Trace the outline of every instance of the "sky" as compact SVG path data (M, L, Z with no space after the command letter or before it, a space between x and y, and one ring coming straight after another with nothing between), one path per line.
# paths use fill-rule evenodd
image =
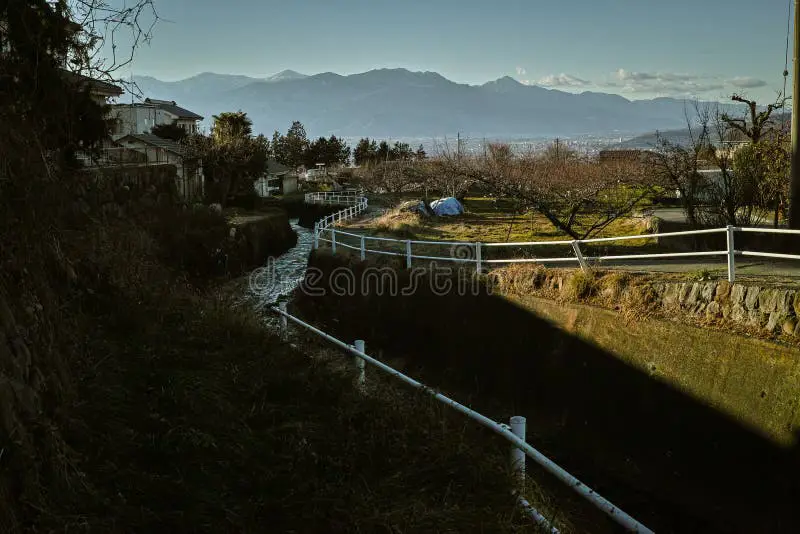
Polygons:
M150 75L163 80L178 80L204 72L266 77L287 68L309 75L329 71L345 75L380 68L406 68L413 71L435 71L458 83L480 84L508 75L524 83L574 92L595 91L614 93L633 99L673 96L725 100L735 91L764 102L773 101L783 85L789 0L276 0L153 0L159 19L148 42L137 48L134 61L118 74ZM119 31L115 40L120 55L131 46L127 34ZM146 26L151 16L143 14L142 23Z

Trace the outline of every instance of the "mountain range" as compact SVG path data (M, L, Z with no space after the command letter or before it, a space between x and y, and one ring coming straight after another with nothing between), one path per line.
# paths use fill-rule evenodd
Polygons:
M254 122L254 131L268 135L276 129L284 132L295 119L301 121L310 137L333 134L346 137L365 136L384 138L452 136L458 132L469 137L542 137L592 135L618 136L686 127L685 100L670 98L630 100L618 95L588 91L578 94L520 83L509 76L477 86L453 82L434 72L414 72L404 69L379 69L345 76L329 72L308 76L288 69L263 80L246 76L203 73L180 81L163 81L147 76L133 78L144 96L175 101L180 105L206 117L205 124L210 124L211 115L226 111L245 111Z

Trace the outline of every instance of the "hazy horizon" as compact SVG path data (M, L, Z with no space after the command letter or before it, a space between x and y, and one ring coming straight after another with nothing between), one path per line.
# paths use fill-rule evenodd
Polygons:
M617 94L635 100L665 96L723 101L733 92L742 92L762 102L774 101L776 92L782 89L789 6L785 0L719 0L658 2L577 0L570 3L509 0L492 4L476 0L442 0L437 2L344 0L335 3L318 0L286 3L273 0L231 0L223 4L206 0L155 1L160 18L149 43L138 48L135 59L120 75L149 75L161 80L180 80L204 72L264 78L288 68L306 74L333 72L345 75L381 68L406 68L412 71L434 71L457 83L478 85L507 75L527 84L574 92L593 91ZM118 37L117 47L126 47L124 35Z

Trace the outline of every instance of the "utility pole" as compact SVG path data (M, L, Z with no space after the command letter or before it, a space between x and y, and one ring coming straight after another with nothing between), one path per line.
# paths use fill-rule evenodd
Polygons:
M800 229L800 154L798 150L798 135L800 131L800 104L800 61L800 19L800 0L794 0L794 25L793 38L794 44L792 94L791 143L792 147L790 189L789 222L789 228Z

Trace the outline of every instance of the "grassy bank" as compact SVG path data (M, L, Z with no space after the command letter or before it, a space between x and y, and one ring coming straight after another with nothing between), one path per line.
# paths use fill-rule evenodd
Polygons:
M490 436L425 399L386 386L380 397L361 397L352 386L351 378L341 373L339 355L298 350L272 336L248 311L232 312L227 301L206 298L139 304L103 295L96 299L97 310L109 318L96 324L86 352L105 356L81 374L75 403L66 409L70 419L64 430L64 442L72 451L73 491L52 494L47 510L25 524L25 528L96 532L355 532L524 531L508 491L507 455ZM124 304L125 316L113 314Z
M215 288L233 273L219 270L218 243L229 235L228 221L208 210L181 209L165 198L153 206L148 192L131 189L128 201L107 200L112 209L98 209L58 182L18 182L21 189L3 189L0 230L0 395L3 401L0 440L0 532L462 532L467 531L516 532L528 530L510 494L506 448L498 448L495 438L423 399L386 384L380 396L359 396L331 354L278 340L249 309L231 310L232 302Z

